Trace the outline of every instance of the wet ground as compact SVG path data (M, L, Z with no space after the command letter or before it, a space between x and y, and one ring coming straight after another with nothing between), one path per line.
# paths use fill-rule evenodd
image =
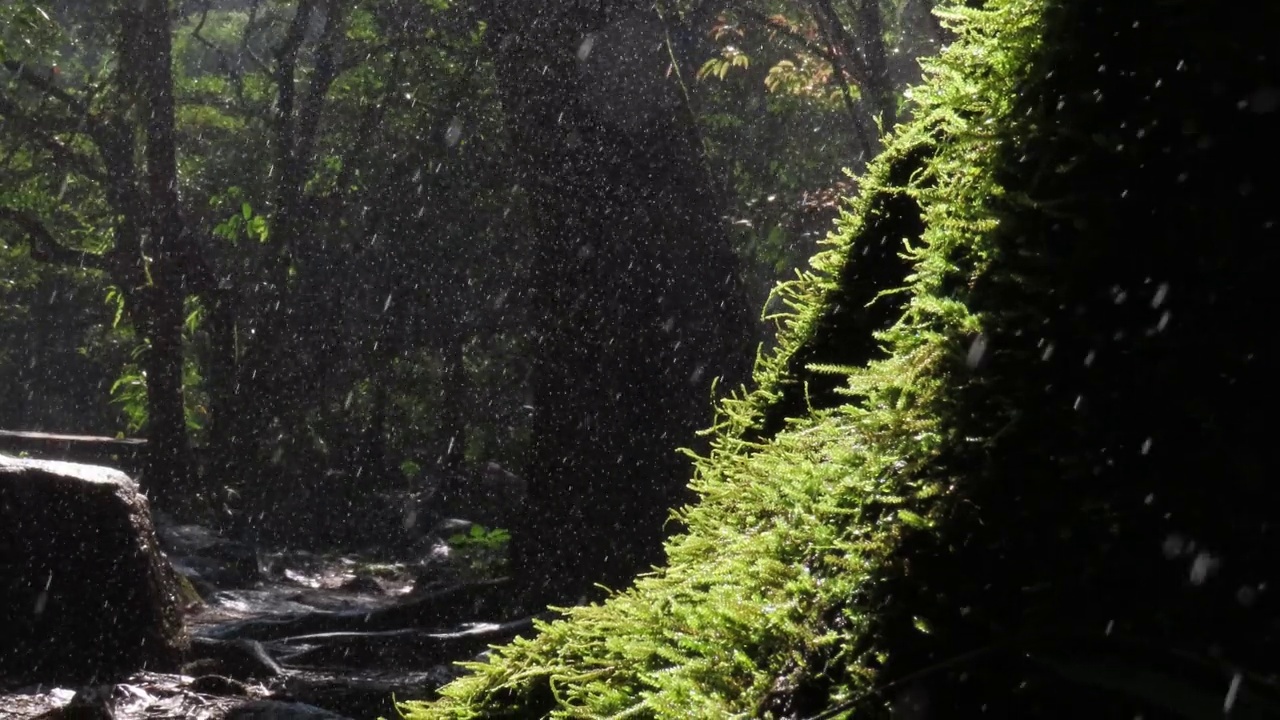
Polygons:
M197 642L215 644L213 656L183 666L183 674L139 673L123 682L94 688L0 687L0 720L71 718L70 706L84 703L110 706L111 715L74 716L123 720L275 718L397 718L391 698L426 698L458 673L453 661L471 659L487 647L528 627L527 620L503 626L485 622L478 605L473 619L464 607L459 623L456 602L444 625L421 620L403 621L405 607L421 605L424 592L458 585L467 575L440 540L421 543L414 557L396 562L355 554L320 555L303 551L260 552L224 539L197 525L159 530L172 562L202 596L185 610L188 629ZM269 657L259 662L251 649L256 646Z

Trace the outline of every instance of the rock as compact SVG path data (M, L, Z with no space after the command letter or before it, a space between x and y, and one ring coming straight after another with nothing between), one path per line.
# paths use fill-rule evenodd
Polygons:
M352 592L375 594L383 594L385 591L380 582L375 578L370 575L364 574L359 574L342 584L341 589Z
M224 716L226 720L350 720L346 717L305 703L270 701L247 702L233 708Z
M77 680L132 672L143 667L159 668L176 667L187 645L173 570L158 547L146 499L128 476L111 468L62 462L30 460L0 455L0 596L0 625L6 637L4 651L0 653L0 676L24 677L34 681Z
M115 720L115 714L112 708L111 696L113 691L111 686L96 686L80 690L73 696L69 703L57 711L56 717L60 720Z

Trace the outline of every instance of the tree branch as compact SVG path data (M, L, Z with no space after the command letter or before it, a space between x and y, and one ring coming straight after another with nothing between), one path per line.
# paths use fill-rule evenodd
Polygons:
M90 158L73 150L56 137L45 130L50 124L43 119L30 118L23 114L16 104L0 94L0 115L29 139L53 155L55 163L63 170L73 170L95 181L104 182L106 177L94 164Z
M40 220L30 213L0 205L0 221L12 224L26 234L30 247L30 257L40 262L71 267L90 268L100 270L107 270L107 261L102 255L74 249L59 244Z
M758 11L747 7L732 8L733 13L737 14L755 23L764 28L782 35L798 45L805 51L823 59L830 63L835 63L839 61L830 51L806 37L789 26L778 22Z
M292 129L296 94L295 79L299 51L304 40L306 26L314 9L314 0L301 0L298 4L288 30L276 51L276 62L275 77L277 84L277 108L276 112L278 152L285 158L292 154Z
M2 65L23 83L35 89L45 96L61 102L74 116L75 126L65 128L69 131L84 132L99 143L103 140L101 135L102 125L97 116L90 112L88 103L57 85L51 73L41 73L32 68L28 63L12 60L5 60Z
M398 47L392 54L391 67L387 82L386 89L380 102L371 104L362 118L357 137L368 138L378 129L392 103L403 74L403 64ZM345 157L335 184L335 192L340 193L351 184L356 165L356 157L371 144L356 143L352 145L350 153Z
M206 38L201 34L210 9L210 2L205 2L199 20L191 32L191 36L201 44L212 51L217 55L219 65L229 78L235 88L236 97L244 105L244 91L243 74L240 70L239 63L232 60L226 50Z
M344 2L340 0L328 0L325 9L325 24L315 52L315 70L309 90L300 107L295 151L300 170L309 166L322 113L324 99L339 71L337 55L344 28Z
M47 74L38 72L30 67L27 63L15 60L6 60L2 63L6 69L24 83L38 90L44 95L58 100L79 115L89 118L90 114L86 105L80 100L56 84L52 79L52 73Z
M265 75L270 76L271 71L267 64L250 48L250 41L252 33L256 28L258 23L258 12L261 0L253 0L250 5L248 18L242 32L240 52L251 60L257 69Z

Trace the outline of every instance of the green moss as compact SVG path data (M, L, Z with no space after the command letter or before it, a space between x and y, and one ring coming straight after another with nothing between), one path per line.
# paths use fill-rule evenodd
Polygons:
M173 570L173 575L177 589L180 603L184 607L189 607L195 605L202 605L204 600L187 577Z
M535 717L803 717L834 706L874 717L901 687L923 687L941 707L1002 706L1006 716L1134 716L1134 700L1121 690L1071 686L1025 666L1026 649L1052 633L1093 637L1110 624L1157 647L1182 639L1229 648L1238 660L1266 666L1266 619L1241 613L1235 590L1265 577L1267 558L1280 549L1265 527L1275 491L1261 481L1263 435L1245 421L1244 399L1275 384L1243 359L1264 356L1258 332L1266 282L1256 260L1268 255L1266 206L1238 195L1229 160L1195 151L1207 135L1238 150L1270 140L1260 117L1239 121L1208 97L1252 92L1238 73L1276 12L1157 1L1106 8L1088 3L993 0L983 8L947 11L961 38L929 66L915 118L886 143L813 270L779 290L790 308L777 352L757 362L755 389L724 403L709 457L699 459L693 484L701 502L678 512L687 532L668 541L668 564L600 605L568 609L564 620L541 624L537 635L498 649L430 703L405 706L410 718ZM1167 563L1158 548L1173 529L1234 553L1232 581L1215 590L1187 592L1185 566ZM1177 307L1178 327L1161 317L1165 278L1190 297L1194 273L1208 273L1217 284ZM1153 434L1175 443L1166 456L1149 456ZM1231 234L1210 247L1202 241L1214 227ZM1190 47L1199 68L1178 79ZM1244 178L1274 191L1274 173ZM1195 470L1197 482L1169 481L1181 468ZM1197 613L1223 619L1211 628L1193 625ZM1218 464L1222 486L1197 481ZM1143 95L1143 84L1168 92L1157 102ZM1126 305L1116 299L1122 292L1147 295ZM1053 649L1044 667L1064 667ZM1183 418L1209 417L1189 431Z

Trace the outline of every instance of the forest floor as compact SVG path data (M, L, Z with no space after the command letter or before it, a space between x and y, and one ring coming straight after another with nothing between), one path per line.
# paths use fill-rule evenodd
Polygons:
M197 525L161 529L161 537L175 566L200 592L201 600L187 605L186 620L199 660L183 666L181 674L141 672L122 681L90 689L46 686L0 687L0 720L70 717L67 710L78 690L110 708L113 720L204 719L265 717L300 718L397 718L393 699L426 698L460 672L453 662L474 658L488 646L529 626L525 621L506 625L460 622L455 594L471 580L448 561L448 549L438 539L417 556L395 561L358 554L321 555L299 550L259 551L228 541ZM432 615L432 601L438 597L455 609ZM486 617L477 606L473 613L463 610L461 617Z

